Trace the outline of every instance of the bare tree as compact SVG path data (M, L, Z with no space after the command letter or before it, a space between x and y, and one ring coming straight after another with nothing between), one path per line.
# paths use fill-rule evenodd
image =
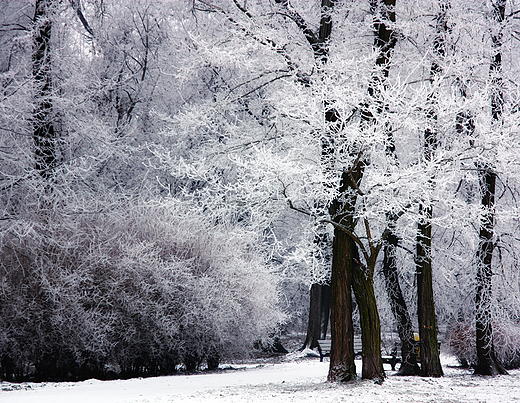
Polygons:
M417 298L417 306L420 342L421 375L438 377L443 375L442 367L440 362L437 335L437 327L433 290L432 265L431 249L433 205L419 204L419 211L421 218L418 224L418 230L416 250ZM435 59L431 62L430 75L430 81L433 87L432 91L429 97L429 104L426 113L428 127L424 130L423 159L426 164L432 163L438 144L436 128L437 117L436 108L438 92L435 88L442 72L442 60L445 56L445 39L448 28L447 23L448 4L440 2L440 11L436 17L436 32L433 45Z
M54 117L52 99L51 42L52 29L51 8L53 4L53 0L37 0L35 6L34 22L35 26L34 31L34 48L32 57L33 65L33 75L35 86L33 121L33 136L35 151L35 165L36 169L42 177L46 179L50 177L57 161L56 150L56 132L54 124Z
M479 236L480 240L477 253L476 323L476 343L478 363L475 369L475 374L490 375L505 374L506 371L497 359L494 349L493 333L491 315L492 275L493 277L492 261L494 246L494 217L496 184L497 174L491 165L481 164L477 167L481 191L481 202L484 212L480 226ZM501 75L502 65L502 35L500 30L505 17L506 0L501 0L492 1L492 14L494 22L499 26L499 31L492 34L492 48L494 52L489 69L489 74L491 81L491 106L492 122L495 129L500 131L504 104L504 98Z

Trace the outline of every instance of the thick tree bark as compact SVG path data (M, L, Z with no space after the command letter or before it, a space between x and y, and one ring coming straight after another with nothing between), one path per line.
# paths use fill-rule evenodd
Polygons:
M347 234L341 230L336 228L334 231L331 286L331 343L330 363L328 375L328 381L350 381L356 379L356 369L354 361L354 347L353 343L354 337L352 315L352 293L351 289L352 283L353 260L352 256L357 247Z
M437 339L437 331L435 309L433 291L431 249L431 221L432 207L425 208L421 206L423 210L422 214L424 218L418 225L417 249L416 254L416 274L418 305L417 309L418 315L420 343L421 376L439 377L443 375L442 367L440 361L438 344Z
M476 305L476 343L478 363L475 369L475 374L484 375L490 375L505 374L506 371L497 359L494 350L491 310L492 276L492 257L494 248L493 239L494 233L493 229L495 196L496 174L490 167L483 167L479 169L479 176L482 194L482 204L486 212L479 232L480 240L479 247L477 253L477 276Z
M353 289L358 307L359 311L362 336L362 379L378 379L382 381L385 376L382 360L381 351L381 333L380 322L373 284L373 267L365 267L360 264L354 264L353 283ZM359 254L356 246L354 252L355 262L359 262Z
M401 341L401 350L402 362L399 371L399 375L418 375L419 371L413 341L413 324L400 286L395 254L398 243L398 237L391 231L386 240L386 244L384 249L383 268L383 272L385 279L385 285L390 302L392 312L396 321L399 337ZM391 225L393 218L389 217L387 222Z
M436 318L433 289L433 283L431 249L431 241L432 231L431 222L433 209L431 205L429 206L419 205L419 213L422 218L418 225L418 230L416 246L416 270L417 292L417 308L420 342L421 376L439 377L443 375L442 367L440 361L440 354L438 346ZM427 162L431 161L436 145L435 132L427 130L425 134L424 155Z
M479 166L478 171L481 190L481 202L485 212L480 227L479 235L480 239L477 255L477 269L476 310L476 343L478 363L475 369L475 374L484 375L494 375L507 373L505 369L496 358L494 348L491 312L492 278L493 274L492 265L492 259L494 247L494 214L496 182L496 173L491 166ZM502 39L500 32L492 36L492 44L495 51L490 67L490 75L492 83L491 110L493 123L499 128L504 104L501 79L502 57L501 53ZM504 22L506 1L502 0L492 1L494 21L499 25Z
M331 294L331 354L328 378L329 381L349 381L356 378L356 368L354 362L354 351L353 346L354 332L352 316L352 286L354 270L356 263L359 259L359 255L356 243L350 234L336 226L334 232L332 263ZM356 207L357 193L353 191L362 179L365 165L363 161L358 160L354 166L348 171L343 171L339 190L339 194L345 198L333 200L329 207L329 213L333 221L352 232L355 226L354 215Z
M35 25L34 42L34 49L32 57L33 69L33 75L35 86L35 102L33 114L33 138L35 150L35 167L43 179L47 179L52 175L52 171L56 164L56 136L53 121L52 89L51 66L51 52L50 45L52 28L52 24L49 17L52 0L37 0L35 6L35 10L34 21Z

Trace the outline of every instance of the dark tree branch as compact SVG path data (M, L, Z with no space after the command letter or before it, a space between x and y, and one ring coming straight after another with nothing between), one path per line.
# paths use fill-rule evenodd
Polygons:
M92 37L94 37L94 32L88 23L81 10L81 5L80 0L70 0L70 3L72 7L76 12L80 21L85 29L89 34Z

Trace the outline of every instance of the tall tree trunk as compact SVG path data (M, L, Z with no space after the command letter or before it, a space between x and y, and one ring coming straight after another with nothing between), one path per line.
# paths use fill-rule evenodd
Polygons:
M365 267L359 263L359 253L356 246L355 251L355 260L353 280L353 289L358 307L359 311L362 334L362 379L378 379L382 381L385 376L382 360L381 351L381 331L380 322L373 284L373 272L374 267Z
M497 359L494 349L491 310L492 278L492 258L494 247L493 241L494 232L493 228L495 196L496 174L490 167L482 167L478 169L482 196L482 205L486 211L481 224L479 236L480 240L477 255L477 269L476 310L476 343L478 363L475 369L475 374L484 375L491 375L504 374L507 373Z
M395 250L398 244L398 239L393 231L398 217L388 215L387 222L389 232L384 250L383 272L385 279L385 285L393 313L396 320L400 339L403 360L399 373L405 375L412 375L417 373L418 368L413 343L413 325L400 287L395 256ZM390 67L391 52L395 47L397 40L391 24L396 22L395 8L396 0L372 0L371 5L373 14L379 10L381 18L376 19L374 26L375 36L374 44L379 53L376 63L381 68L381 80L384 88L388 87L388 79ZM395 147L391 128L387 126L387 155L396 160ZM374 97L379 91L377 85L373 85L368 89ZM378 107L380 113L387 109L387 105L382 104Z
M475 374L488 375L506 374L505 370L496 357L494 347L491 312L492 278L492 258L494 247L494 218L496 173L490 165L478 166L479 179L481 191L481 202L485 212L481 222L479 236L480 240L477 255L477 269L476 310L476 342L478 363L475 369ZM495 52L490 67L490 74L492 85L491 106L492 120L498 131L500 129L504 102L503 96L501 75L502 61L501 49L502 45L502 37L500 32L492 35L492 45ZM492 2L494 21L500 26L504 21L506 0L496 0Z
M416 257L416 274L418 305L417 310L418 314L420 345L421 375L426 376L439 377L443 375L442 367L440 361L437 337L437 331L432 278L431 241L431 226L432 208L421 206L422 210L423 221L418 224L418 231Z
M401 341L401 350L402 362L399 371L399 375L418 375L419 371L413 341L413 324L400 286L395 253L398 245L398 237L391 231L386 240L386 244L384 248L383 269L386 290L389 298L393 315L396 321L399 337ZM387 222L391 230L395 225L393 217L388 217Z
M439 377L443 375L439 351L433 288L433 283L431 249L431 242L432 230L431 223L433 211L433 205L419 205L419 214L421 218L418 224L418 230L416 248L417 307L420 341L421 374L424 376ZM441 0L440 11L436 18L436 34L434 40L434 54L436 58L432 63L430 71L430 82L435 85L442 72L441 61L445 56L445 38L448 31L447 16L449 5ZM431 163L437 147L437 135L435 127L437 120L437 91L434 87L429 97L429 108L426 115L429 127L424 131L423 157L426 163Z
M380 322L373 284L373 278L376 260L377 256L372 254L365 267L360 263L358 250L356 246L353 268L353 289L359 309L362 338L362 348L363 352L362 359L362 378L383 380L385 376L381 355L381 337ZM375 64L380 68L380 72L374 74L369 84L368 91L370 98L369 103L375 103L379 113L382 113L385 107L381 98L380 89L381 83L385 84L389 73L390 54L395 46L396 38L388 22L395 22L395 0L371 0L371 10L374 16L374 46L378 51L378 56ZM351 191L355 193L359 188L364 172L365 161L360 161L357 167L350 170L349 183ZM368 105L361 112L362 126L368 128L377 122ZM355 200L349 202L352 210L352 218L355 211Z
M35 6L35 13L34 18L35 30L33 43L34 47L32 58L33 75L35 88L35 102L33 114L33 138L35 150L35 167L43 179L47 179L52 175L52 171L56 164L56 139L53 121L52 88L51 65L51 52L50 45L52 28L52 24L49 17L52 0L37 0Z
M357 247L350 237L342 230L335 228L334 233L332 267L331 292L331 344L330 363L328 375L328 381L350 381L356 379L356 369L354 361L354 337L352 315L352 270L353 260L352 256Z
M329 381L348 381L356 378L356 370L354 362L352 308L351 284L352 280L352 254L356 246L347 234L336 228L334 234L332 253L332 272L330 289L331 321L331 345L330 364L328 377ZM335 0L321 0L321 16L319 32L317 36L301 16L289 9L287 0L275 0L285 11L298 26L312 48L317 67L320 69L328 61L329 41L332 30L332 22L331 13L335 4ZM329 126L326 135L321 139L322 145L322 158L326 170L333 166L330 162L334 155L334 145L333 136L340 128L339 113L329 102L325 100L325 120ZM330 216L339 223L345 215L340 212L343 208L337 199L329 208ZM340 195L346 190L348 178L343 173ZM347 209L347 215L351 211Z
M431 223L433 209L431 205L427 206L419 205L419 215L422 217L418 224L418 230L416 246L416 270L417 292L417 308L420 342L421 375L426 376L439 377L443 375L442 367L440 361L440 354L438 346L437 331L435 308L433 290L431 247L432 228ZM434 132L427 130L425 134L425 157L428 162L431 161L436 141Z

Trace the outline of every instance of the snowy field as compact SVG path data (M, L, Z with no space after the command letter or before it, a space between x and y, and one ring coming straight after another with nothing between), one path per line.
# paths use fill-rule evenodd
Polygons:
M291 354L277 364L243 365L215 373L169 376L153 378L112 381L89 380L82 382L69 383L19 384L1 383L0 403L65 403L202 402L354 402L358 403L385 402L433 402L437 403L460 402L478 402L497 403L520 402L520 370L511 371L509 376L490 378L473 376L469 371L454 367L457 363L452 357L442 356L445 376L439 379L395 376L389 370L387 380L381 385L361 380L346 384L327 383L328 359L320 363L318 358ZM361 363L356 361L359 372Z

